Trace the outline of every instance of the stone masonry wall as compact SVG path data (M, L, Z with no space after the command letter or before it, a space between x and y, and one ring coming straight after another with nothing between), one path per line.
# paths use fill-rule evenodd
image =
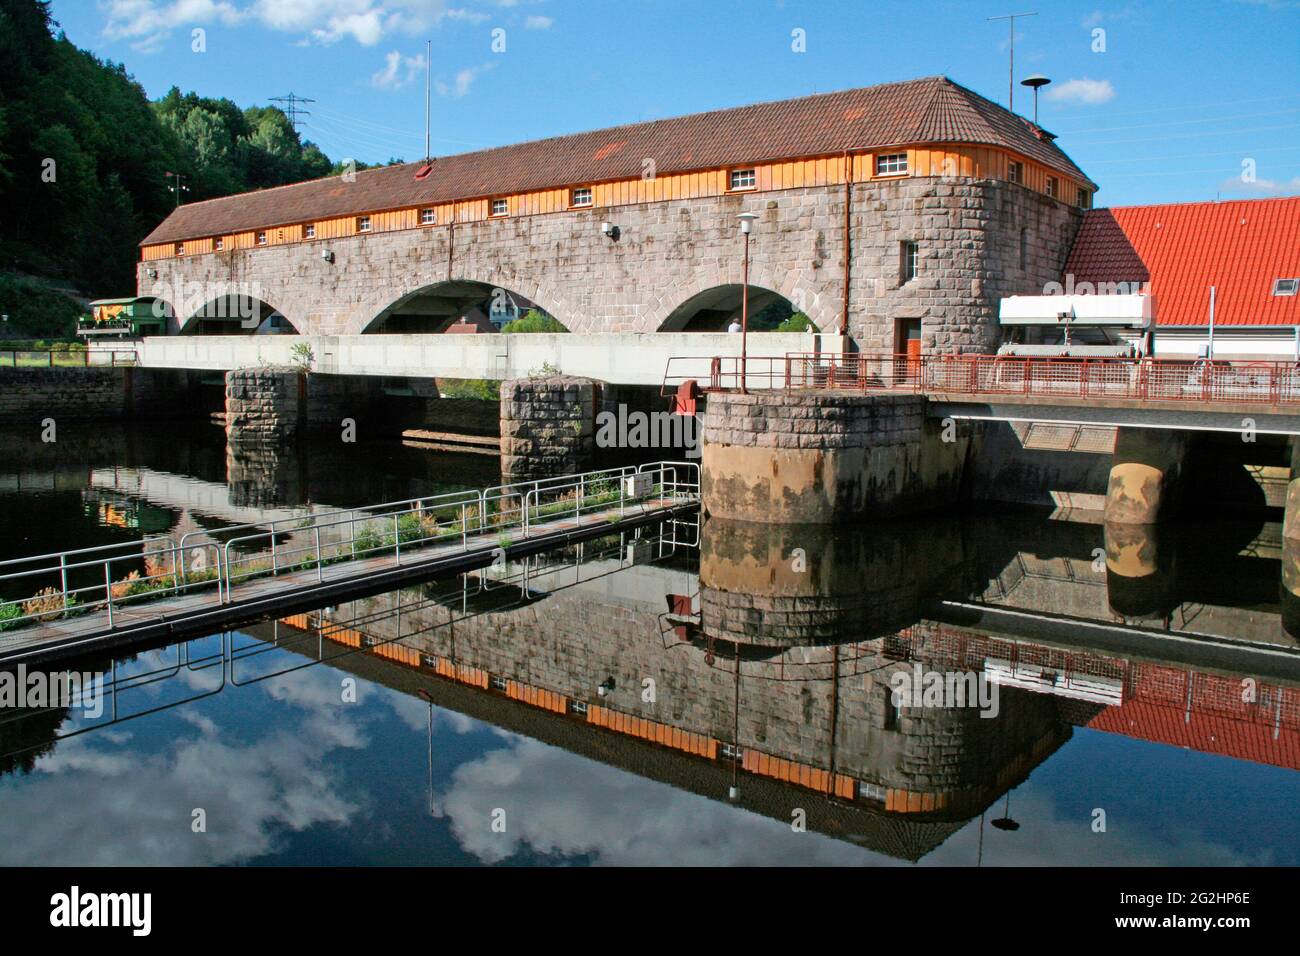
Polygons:
M503 481L507 482L576 473L589 469L593 458L596 384L590 380L559 376L510 380L501 385L500 424Z
M309 374L294 370L257 368L232 370L226 374L226 431L228 441L239 443L290 443L309 433L344 435L345 418L355 423L351 430L354 440L360 436L359 431L370 427L381 395L382 380L375 378Z
M37 425L45 418L88 421L108 421L126 418L168 419L206 416L191 403L194 377L184 371L129 368L7 368L0 368L0 425Z
M575 333L670 330L672 312L697 293L742 281L742 245L737 236L736 215L745 211L758 214L750 247L750 283L783 294L825 331L839 330L844 297L844 189L840 186L824 186L480 221L447 226L265 247L140 263L138 292L162 296L186 320L204 305L204 289L225 291L228 284L277 308L303 334L360 333L400 297L448 280L473 281L515 292L543 306ZM920 317L925 348L946 351L988 351L996 340L997 298L1016 292L1036 293L1059 276L1081 214L1071 205L1001 181L934 176L854 185L851 200L850 332L864 350L893 349L897 321ZM920 276L900 284L900 242L920 244ZM603 218L618 224L621 238L613 242L599 231ZM1023 269L1019 263L1020 230L1026 230L1028 253ZM321 258L324 248L335 254L333 263Z

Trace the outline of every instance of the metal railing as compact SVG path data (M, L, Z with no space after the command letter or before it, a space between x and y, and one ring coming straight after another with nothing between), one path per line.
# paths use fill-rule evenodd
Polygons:
M135 366L139 364L136 350L132 349L2 349L0 353L0 367L23 367L42 368L65 367L77 368Z
M1272 406L1300 404L1300 363L1285 361L1238 362L1198 359L1027 357L1006 355L851 353L791 353L782 358L752 358L744 378L749 389L796 388L802 389L879 390L1082 399L1114 399L1198 403L1233 402ZM675 358L669 360L662 390L665 395L687 378L695 378L705 390L738 389L742 377L739 358Z
M551 523L607 512L614 519L656 504L698 499L700 479L698 462L658 462L472 490L229 527L214 531L187 532L178 540L162 537L0 561L0 594L26 593L30 597L0 600L0 645L10 629L39 622L51 624L91 614L104 614L109 628L132 606L163 597L210 592L217 604L230 604L241 584L291 572L315 571L316 582L324 582L326 569L365 559L390 559L399 566L415 551L437 545L451 546L457 554L492 546L506 551L517 536L525 539Z

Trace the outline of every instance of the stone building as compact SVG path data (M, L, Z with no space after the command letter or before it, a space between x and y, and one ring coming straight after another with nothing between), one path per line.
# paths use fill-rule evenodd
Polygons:
M757 215L749 247L751 309L782 301L827 332L848 332L863 350L989 351L997 344L996 301L1013 293L1037 293L1060 276L1084 208L1091 206L1095 185L1054 142L1054 135L945 77L932 77L575 134L372 170L180 206L143 241L138 291L163 298L172 312L171 332L248 333L256 323L236 321L240 315L278 313L303 335L442 330L452 318L504 296L534 302L575 333L723 330L740 308L743 245L736 216Z

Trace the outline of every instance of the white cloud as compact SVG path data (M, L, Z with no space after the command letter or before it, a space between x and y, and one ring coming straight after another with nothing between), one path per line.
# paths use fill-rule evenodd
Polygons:
M529 15L525 21L525 29L534 30L545 30L550 28L553 24L553 19L547 16L541 15Z
M349 39L363 46L372 46L393 35L421 36L448 21L478 25L490 18L483 8L489 0L468 0L460 6L448 7L448 0L103 0L101 5L106 17L104 32L109 39L130 41L139 50L157 50L174 30L218 23L232 27L252 23L273 31L295 34L303 41L326 45Z
M1233 177L1223 181L1219 187L1220 193L1239 194L1256 197L1300 195L1300 175L1287 181L1283 181L1268 179L1259 179L1253 182L1243 182L1240 177Z
M372 75L371 82L374 87L381 89L397 90L409 84L423 73L426 65L424 55L404 56L398 51L391 51L386 55L384 69Z
M481 74L491 69L495 64L488 63L477 67L465 68L456 73L453 81L449 83L442 80L435 81L434 86L438 94L444 97L461 98L468 94L473 83Z
M1058 102L1067 102L1094 105L1106 103L1115 98L1116 92L1109 80L1094 80L1085 78L1067 80L1056 86L1050 87L1044 95L1046 99Z

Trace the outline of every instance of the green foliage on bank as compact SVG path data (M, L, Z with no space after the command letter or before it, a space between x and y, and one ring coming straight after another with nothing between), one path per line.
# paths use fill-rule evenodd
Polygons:
M173 89L154 104L124 67L77 48L55 27L47 0L1 0L0 5L0 223L0 268L64 280L93 298L126 295L134 291L138 244L176 205L165 172L180 172L189 188L182 200L188 202L327 175L336 167L314 144L302 141L284 114L273 106L242 109L228 99L214 99ZM61 328L59 315L40 321Z
M555 318L537 309L531 309L522 317L506 323L501 330L501 334L550 333L565 333L569 331Z
M56 347L55 343L60 341L64 348L75 333L77 319L85 311L78 302L66 294L32 278L0 273L0 314L9 316L7 321L0 321L0 339L24 343L5 347L36 348ZM40 344L33 344L31 340L45 340Z

